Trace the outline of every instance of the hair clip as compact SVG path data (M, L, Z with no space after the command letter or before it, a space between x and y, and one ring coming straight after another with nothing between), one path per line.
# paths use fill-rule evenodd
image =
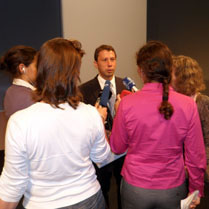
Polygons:
M71 45L73 45L74 48L78 51L81 56L82 57L85 53L85 51L80 48L82 48L82 44L77 40L71 39L69 41Z

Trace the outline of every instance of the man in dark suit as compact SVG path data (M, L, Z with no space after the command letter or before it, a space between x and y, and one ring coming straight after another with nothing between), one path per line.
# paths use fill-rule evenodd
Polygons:
M111 92L111 96L109 100L113 100L115 103L116 95L120 94L122 90L125 90L125 86L123 84L122 78L117 77L115 76L116 64L116 60L117 56L115 51L113 47L108 45L101 45L95 50L94 59L94 64L97 69L99 74L94 78L92 80L88 81L80 86L80 90L83 96L84 103L94 105L101 94L102 89L103 90L106 80L110 80ZM120 173L124 159L124 157L122 157L117 160L101 168L99 168L95 165L98 181L100 182L104 197L108 207L109 203L108 193L110 189L111 183L111 178L113 173L116 181L118 198L118 208L121 209L120 198L120 183L121 177ZM115 113L113 107L109 106L107 118L113 118ZM111 127L106 128L107 135L108 137L111 131Z

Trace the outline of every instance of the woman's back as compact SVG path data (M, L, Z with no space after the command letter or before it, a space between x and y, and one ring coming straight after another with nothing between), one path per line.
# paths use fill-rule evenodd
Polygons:
M198 115L195 102L190 98L175 92L170 87L169 96L169 102L171 102L175 110L170 120L165 120L163 116L159 112L158 108L162 97L162 85L158 83L151 83L143 85L145 86L138 92L122 99L116 118L116 123L120 121L124 121L123 125L120 129L113 126L113 134L114 142L117 146L117 152L119 149L118 144L121 139L124 143L128 143L128 150L124 166L122 172L124 175L126 180L136 186L159 189L171 188L182 184L185 179L184 165L183 148L183 144L189 142L196 141L196 145L203 147L201 140L197 141L195 137L202 138L202 133L200 127L200 121L196 119ZM196 134L191 136L189 131L191 126ZM124 131L128 136L128 141L123 138ZM189 154L187 150L193 149L193 147L185 146L187 154ZM197 167L196 162L189 161L193 164ZM120 149L124 148L122 143ZM114 150L114 143L112 149Z
M142 89L132 95L128 95L121 100L114 122L110 142L111 147L113 151L119 154L127 151L125 160L122 171L123 176L121 193L122 195L122 204L124 208L151 209L157 208L174 209L179 208L181 199L185 198L187 194L185 180L185 171L184 167L186 164L189 175L189 193L199 189L201 197L203 194L203 179L206 164L203 139L199 117L196 104L191 98L179 94L173 91L170 87L173 66L172 57L172 53L166 44L158 41L150 41L140 48L136 55L137 59L138 72L144 84ZM193 203L194 207L199 203L200 197Z
M7 90L4 99L4 109L6 117L8 118L14 113L19 110L21 110L28 107L33 104L34 104L34 101L32 99L32 90L29 88L23 86L15 85L11 85Z
M69 40L61 38L57 38L46 41L41 47L37 59L37 66L38 72L36 80L36 90L34 91L33 98L36 103L25 109L14 113L9 119L7 127L6 138L5 162L3 171L0 180L0 209L7 208L15 209L20 199L24 194L24 199L23 204L25 208L32 209L43 208L47 209L68 207L79 208L105 209L105 203L99 183L97 181L94 168L92 162L101 163L109 157L110 153L110 149L105 137L104 126L100 114L105 117L106 113L106 109L98 106L99 113L96 108L81 102L82 98L78 89L81 60L84 52L81 48L81 43L75 40ZM25 65L20 64L20 69L24 74L28 70ZM33 63L30 70L35 69Z
M18 188L17 193L27 187L24 202L28 202L27 207L33 208L42 206L46 208L59 207L60 202L68 201L68 204L73 204L92 195L95 191L99 190L100 186L96 179L95 171L91 161L100 162L106 159L109 153L109 148L106 143L103 133L104 129L101 119L97 111L94 107L81 103L76 110L71 107L67 103L60 105L61 109L54 108L48 104L44 103L36 103L30 107L13 115L9 121L8 139L7 144L9 150L6 156L6 160L14 160L17 164L21 173L21 178L15 180L18 182L30 175L30 177L26 183L22 184L22 188ZM17 171L10 167L5 168L12 170L14 180L17 175ZM28 161L25 166L21 163L24 159ZM65 196L60 196L60 191L67 194ZM23 157L19 159L18 155Z

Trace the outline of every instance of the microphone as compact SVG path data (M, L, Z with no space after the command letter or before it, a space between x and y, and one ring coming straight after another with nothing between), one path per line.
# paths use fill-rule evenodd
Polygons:
M126 77L123 79L123 83L129 91L134 92L138 91L138 88L137 90L135 82L131 79L132 78Z
M105 83L105 85L102 91L102 93L100 99L99 104L104 107L108 107L107 106L109 100L110 95L111 97L110 92L111 94L110 87L110 82L108 79Z
M106 107L108 107L108 103L110 98L112 94L111 90L110 89L110 82L108 79L105 83L105 85L102 91L102 93L101 91L97 100L101 106ZM106 120L104 126L105 124L105 129L111 131L112 127L113 120L111 114L110 110L111 109L107 108L107 112L108 112Z

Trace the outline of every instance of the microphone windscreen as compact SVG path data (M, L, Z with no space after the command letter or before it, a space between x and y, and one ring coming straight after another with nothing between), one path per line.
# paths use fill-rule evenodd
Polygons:
M133 87L135 87L136 86L134 82L131 78L127 77L126 76L123 80L123 84L125 85L128 90L132 91Z
M102 92L100 100L100 103L99 104L104 107L107 107L107 104L109 100L110 90L110 81L106 81L105 84L105 85Z
M122 98L127 95L134 93L132 92L127 90L123 90L120 95L121 99Z

